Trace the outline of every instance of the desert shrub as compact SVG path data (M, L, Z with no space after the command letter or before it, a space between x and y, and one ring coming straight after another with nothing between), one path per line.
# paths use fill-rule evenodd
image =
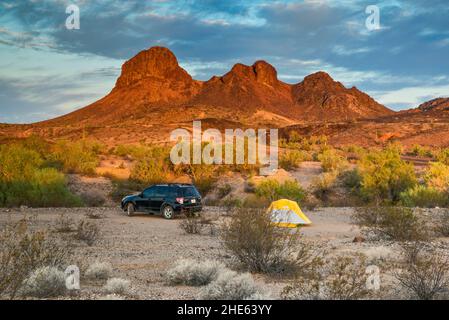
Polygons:
M64 267L69 256L70 252L66 246L48 237L48 234L42 231L29 231L29 221L25 219L15 223L9 223L0 231L0 295L8 295L13 298L21 287L27 276L33 271L43 267Z
M436 157L437 161L445 165L449 166L449 149L446 148L439 151Z
M100 231L98 227L95 223L85 220L81 220L78 224L75 234L75 239L82 241L84 241L88 246L92 246L95 242L97 242L100 236Z
M101 192L94 190L89 190L91 191L80 193L80 197L84 204L88 207L100 207L104 205L106 201L106 200L104 196Z
M124 295L128 294L130 291L130 281L119 278L112 278L107 281L107 282L104 287L104 291L107 293L113 294Z
M367 278L365 257L361 255L347 255L341 256L328 260L323 267L314 269L312 273L302 275L291 284L286 286L283 290L281 296L285 299L298 299L317 300L321 299L330 300L354 300L368 298L369 292L366 287L366 282Z
M333 171L329 172L325 172L321 174L313 180L312 184L315 196L320 199L322 200L326 200L334 185L336 181L337 177L337 173Z
M185 233L190 234L200 234L202 231L204 227L200 216L197 216L193 214L187 214L183 220L179 223L179 226Z
M339 172L345 169L346 168L348 164L346 159L340 155L339 155L337 151L333 149L327 149L322 152L322 153L318 155L318 159L321 163L323 170L326 172L336 171Z
M229 184L225 184L219 187L218 188L218 197L221 199L227 196L232 190L232 186Z
M426 252L423 245L419 243L412 243L404 246L402 254L403 260L400 264L400 269L393 274L403 288L410 294L411 298L417 298L421 300L432 300L445 293L449 290L449 261L447 256L433 248Z
M354 192L358 191L361 185L361 177L357 169L352 169L354 170L348 170L341 173L340 175L343 185L348 189Z
M57 232L64 233L72 232L73 230L74 222L73 218L68 215L64 214L60 214L56 219L53 225L53 229Z
M449 166L446 165L440 162L430 163L430 166L426 172L424 178L426 185L430 187L444 192L449 189Z
M20 291L21 295L35 297L40 298L44 298L60 296L64 294L66 290L66 278L64 272L54 267L41 267L34 271L26 278Z
M299 202L301 202L305 198L306 194L302 188L296 181L292 181L288 180L281 184L277 181L272 179L266 179L256 186L255 192L258 196L266 199L270 201L273 201L285 198Z
M85 274L86 278L91 279L98 279L105 280L109 278L112 273L112 267L110 263L102 262L95 262L88 267Z
M398 201L400 198L400 194L408 189L412 188L416 183L416 178L413 165L405 162L401 160L401 156L399 152L396 148L390 147L382 151L372 151L362 158L359 164L359 172L361 179L361 194L371 200L379 200Z
M130 174L130 179L145 183L146 184L154 184L164 182L166 182L168 178L167 171L162 164L161 160L157 160L149 157L147 157L138 160L133 167Z
M2 145L0 149L0 206L5 207L12 207L24 205L35 207L81 206L82 204L79 198L68 191L66 184L65 177L54 169L42 167L44 162L40 155L35 151L26 149L22 146L18 145Z
M421 185L416 185L416 186L401 193L400 196L400 201L404 206L413 207L431 208L436 207L443 207L447 205L448 201L448 194L440 191L432 187L428 187Z
M429 229L424 220L419 217L412 209L400 207L368 207L366 208L359 208L353 216L354 222L366 230L366 231L374 233L375 235L397 241L408 241L427 240L429 236Z
M433 156L432 151L428 148L424 147L420 145L414 145L411 150L411 154L416 156L427 157L431 157Z
M71 142L62 140L56 143L49 158L53 161L59 163L64 171L68 173L94 174L98 163L98 153L101 148L97 143L87 140L83 140L75 142Z
M246 209L239 209L232 215L230 220L222 226L221 239L226 250L249 271L283 275L291 274L300 269L305 270L312 267L318 263L320 258L318 252L300 237L298 230L287 230L283 228L279 228L272 223L270 214L262 210Z
M217 261L206 260L204 261L198 261L190 259L182 259L177 261L174 267L169 270L166 274L166 278L168 282L172 285L178 285L201 286L206 285L217 279L218 275L227 268L221 263Z
M231 270L227 270L218 274L218 278L205 287L203 289L200 294L200 299L209 300L241 300L248 299L260 293L260 289L256 285L252 277L249 273L239 274Z
M296 168L298 168L304 160L305 157L303 152L296 150L292 150L294 151L287 151L284 153L280 155L279 162L279 166L284 169L286 170L290 170Z

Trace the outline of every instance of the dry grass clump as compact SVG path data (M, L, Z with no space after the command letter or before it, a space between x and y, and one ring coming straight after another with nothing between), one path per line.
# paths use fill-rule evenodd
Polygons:
M243 208L237 210L231 217L229 221L222 226L221 235L222 241L225 248L231 255L247 269L252 272L258 272L282 275L292 274L301 269L304 270L314 267L320 261L320 257L317 251L301 238L298 230L288 230L276 227L271 221L269 213L261 210L247 209Z
M95 223L85 220L81 220L78 225L76 230L75 237L77 240L84 241L88 246L92 246L95 242L97 242L100 236L100 231L98 227Z
M352 256L339 256L329 260L319 268L316 268L310 272L306 273L300 273L299 277L291 284L285 287L281 295L285 299L327 300L353 300L364 299L368 297L370 293L366 285L367 278L365 257L361 255L356 255Z
M74 219L68 215L64 214L62 214L58 216L53 225L54 230L59 233L68 233L73 231L74 221Z
M29 229L30 220L24 219L17 222L12 222L7 224L0 232L0 295L14 298L21 287L25 279L29 276L31 272L43 267L65 267L66 263L70 254L69 248L49 237L49 234L43 231L34 231Z
M261 290L255 283L252 277L249 273L239 274L236 271L226 270L224 272L220 273L217 279L202 289L200 295L200 299L207 300L237 300L254 299L255 296L259 297L263 296Z
M202 231L204 227L203 221L201 217L194 214L186 214L185 218L179 223L179 226L185 233L190 234L200 234Z
M39 268L34 271L24 280L23 285L20 291L21 295L39 298L46 298L59 296L63 295L66 291L66 278L64 272L55 267L50 267L49 266L45 267Z
M106 262L95 262L88 267L85 274L86 278L96 280L105 280L109 278L113 271L112 268L111 264Z
M394 275L400 284L412 298L423 300L430 300L438 298L447 293L449 289L449 261L448 256L432 247L426 249L422 243L415 242L404 246L402 254L403 258L401 262L399 271L396 271Z
M190 259L182 259L176 262L174 267L169 270L166 275L166 278L169 284L174 285L180 285L180 284L192 286L201 286L206 285L217 279L218 275L226 269L225 265L217 261L205 260L207 261L198 261Z
M104 287L104 291L107 293L111 294L124 295L129 294L130 290L130 281L124 279L118 278L112 278L107 281L107 282Z
M396 241L411 241L428 240L430 236L429 229L424 220L410 208L396 207L367 207L367 208L358 208L353 216L354 222L368 232L380 237Z

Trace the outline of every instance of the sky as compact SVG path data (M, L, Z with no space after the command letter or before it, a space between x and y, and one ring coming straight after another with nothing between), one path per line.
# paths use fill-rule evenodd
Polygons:
M349 87L356 86L369 94L378 101L395 110L413 108L430 99L449 96L449 3L445 0L353 0L284 0L280 1L258 0L130 0L126 1L112 0L46 0L0 0L0 123L28 123L43 120L67 113L93 102L107 94L112 88L120 72L121 65L140 51L153 46L166 46L174 52L180 63L195 79L206 80L212 76L225 74L236 62L250 64L263 58L277 68L280 80L290 83L300 82L306 75L322 70ZM66 8L74 3L79 9L80 29L68 29ZM375 4L379 13L379 25L372 29L372 12L366 8Z

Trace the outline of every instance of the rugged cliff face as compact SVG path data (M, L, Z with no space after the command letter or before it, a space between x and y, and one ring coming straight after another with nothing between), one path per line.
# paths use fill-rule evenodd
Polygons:
M307 76L302 82L292 85L279 81L276 69L265 61L257 61L253 65L235 64L230 71L221 76L213 76L209 81L199 81L192 78L179 64L176 57L169 49L161 47L153 47L139 53L123 64L120 76L111 92L106 96L90 105L61 117L22 127L27 129L20 134L25 135L34 132L44 135L67 137L76 137L86 132L99 138L105 137L112 142L116 140L133 141L138 139L159 140L168 140L168 131L178 127L190 127L192 120L201 119L205 126L218 128L241 127L281 127L298 123L330 122L371 118L391 115L393 112L375 101L367 95L355 88L347 89L341 83L334 81L326 72L320 72Z

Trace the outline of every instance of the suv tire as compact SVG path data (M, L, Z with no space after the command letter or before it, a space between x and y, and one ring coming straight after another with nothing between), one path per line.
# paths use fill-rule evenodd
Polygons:
M126 207L126 211L128 216L132 216L133 215L135 211L135 207L133 203L128 203Z
M173 219L174 217L174 209L169 205L164 205L161 210L162 216L166 219Z

